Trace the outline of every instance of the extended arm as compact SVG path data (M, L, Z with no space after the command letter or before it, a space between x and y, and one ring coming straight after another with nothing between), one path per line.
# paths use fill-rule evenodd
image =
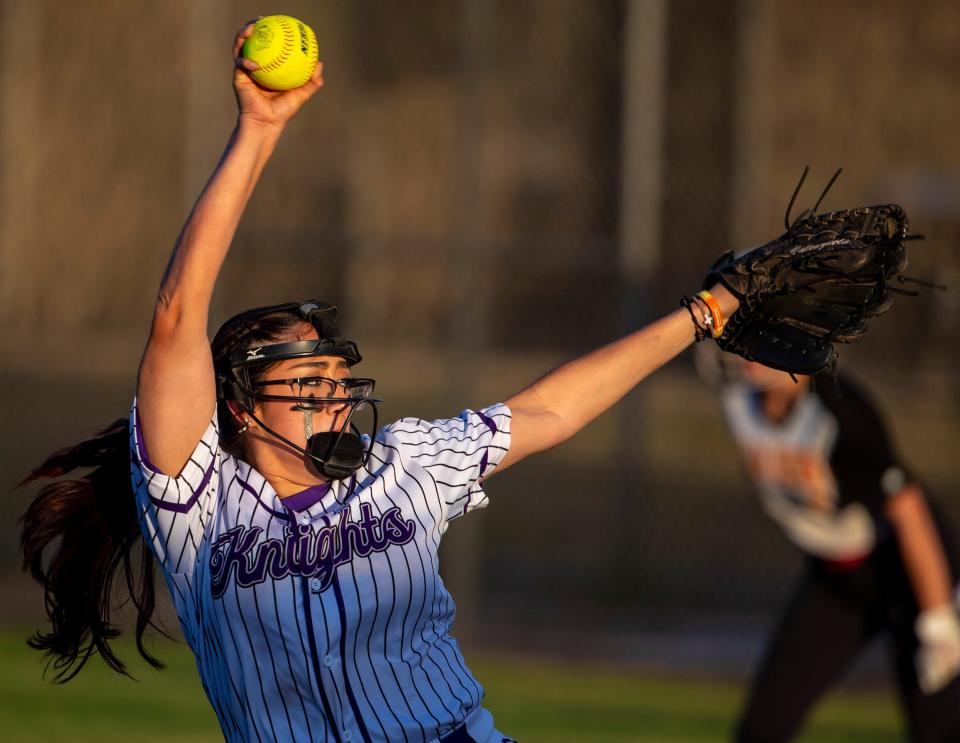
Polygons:
M887 503L886 512L896 531L899 547L919 608L923 611L952 604L950 574L941 541L922 492L917 485L907 485Z
M246 72L257 65L238 58L243 42L251 33L253 26L249 23L234 39L234 84L239 110L238 121L221 160L196 203L178 239L160 287L150 337L140 365L137 389L141 433L153 464L166 474L178 474L209 422L215 403L215 380L207 333L208 312L214 285L244 209L284 127L297 110L322 86L321 65L306 86L281 93L265 91L256 86Z
M923 494L917 485L907 485L888 501L886 512L895 529L901 554L919 609L915 627L919 645L916 656L916 669L919 683L924 692L931 694L941 689L960 672L960 621L953 603L952 584L949 568L940 537Z
M500 472L529 455L556 446L572 436L618 401L644 378L677 355L694 341L695 331L689 312L681 309L627 336L561 366L506 401L512 412L512 440L509 451L495 472ZM737 299L720 285L710 290L719 301L725 317L729 317L737 308Z

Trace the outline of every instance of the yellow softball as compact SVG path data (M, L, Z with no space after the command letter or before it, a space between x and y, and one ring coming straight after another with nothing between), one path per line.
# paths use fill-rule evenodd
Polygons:
M301 21L286 15L270 15L257 20L252 34L244 43L242 53L244 57L257 63L259 68L249 74L260 86L274 90L289 90L303 85L312 77L318 61L318 47L314 31Z

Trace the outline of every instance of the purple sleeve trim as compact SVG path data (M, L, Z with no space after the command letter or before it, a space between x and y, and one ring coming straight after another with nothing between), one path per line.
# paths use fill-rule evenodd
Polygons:
M498 428L494 420L481 411L475 411L481 420L490 430L492 434L496 435L498 432ZM485 447L480 464L479 474L482 476L486 470L488 465L488 454L487 447Z
M135 407L134 414L134 419L135 437L139 459L144 466L154 473L161 474L159 470L153 465L149 457L143 442L142 432L139 425L139 410Z
M475 411L484 424L488 427L493 434L496 434L498 431L496 424L491 418L481 411Z
M210 481L216 461L216 456L211 461L200 483L191 496L187 501L180 503L173 503L161 500L151 495L150 500L160 509L172 511L180 513L186 513L193 507L200 494L206 487Z

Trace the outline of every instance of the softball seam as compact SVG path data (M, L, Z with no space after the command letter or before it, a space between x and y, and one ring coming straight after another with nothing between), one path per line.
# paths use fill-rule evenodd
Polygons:
M292 53L296 43L296 30L291 22L287 19L277 20L277 22L283 33L283 43L281 51L278 55L271 63L262 66L252 74L256 80L256 73L261 72L271 72L276 70L285 63ZM302 85L310 79L310 75L304 77L297 85ZM307 37L309 50L309 34L305 25L303 34Z

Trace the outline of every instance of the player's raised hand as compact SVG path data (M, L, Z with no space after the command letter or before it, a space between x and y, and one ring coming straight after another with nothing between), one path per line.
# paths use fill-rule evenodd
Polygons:
M233 82L241 121L262 125L282 127L290 120L305 102L323 86L323 63L319 61L310 80L302 86L290 90L280 91L269 90L258 85L251 77L249 73L259 68L257 63L242 56L242 49L245 41L253 34L256 19L248 22L235 36L233 47L234 73Z

